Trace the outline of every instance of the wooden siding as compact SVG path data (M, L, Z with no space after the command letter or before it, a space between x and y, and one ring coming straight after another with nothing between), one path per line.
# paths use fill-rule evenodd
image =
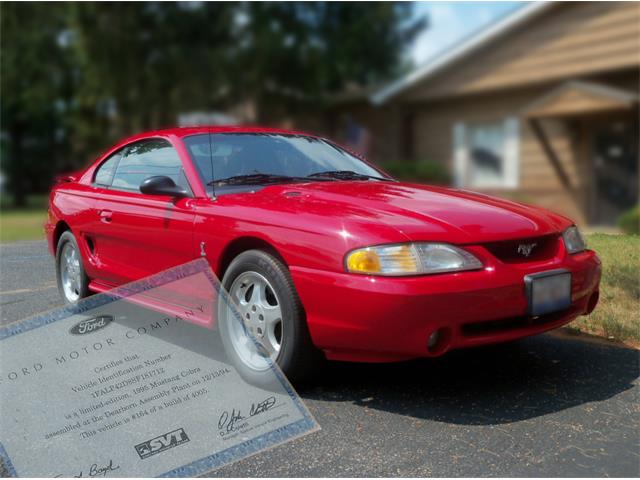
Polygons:
M537 102L533 107L528 108L525 114L528 117L551 117L574 116L582 114L592 114L596 112L601 112L612 111L631 107L634 101L616 98L612 96L600 95L571 86L564 88L556 94L554 93L548 98L544 98L541 102Z
M520 141L520 161L519 186L514 190L485 190L486 192L537 204L560 212L583 224L587 222L586 214L592 167L589 154L585 149L585 125L594 117L592 113L577 118L542 119L542 125L563 169L568 176L575 193L571 193L562 183L553 166L534 134L526 118L521 118ZM527 107L557 88L557 83L491 95L480 95L427 102L414 102L403 106L415 113L415 161L438 161L448 168L453 169L453 128L458 121L467 124L499 122L508 117L517 116ZM623 74L602 75L587 80L636 92L640 81L639 71L631 71ZM627 115L637 114L637 108L626 110Z
M432 99L440 99L447 96L469 94L530 85L568 78L640 66L640 4L636 2L563 2L533 20L523 27L462 60L434 77L423 82L399 97L402 102Z
M416 159L420 161L433 161L440 162L451 169L453 149L453 125L459 121L471 125L476 123L501 122L507 117L512 116L524 106L544 94L544 89L531 89L507 96L452 100L445 102L431 103L417 113L415 130L416 146ZM581 222L585 220L582 210L583 198L573 196L562 184L549 160L533 134L527 122L522 120L520 132L520 158L519 187L515 190L484 190L488 192L538 204L553 209L577 219ZM562 121L552 120L544 120L543 126L558 157L574 188L582 192L586 187L584 175L580 175L581 167L576 153L579 129Z

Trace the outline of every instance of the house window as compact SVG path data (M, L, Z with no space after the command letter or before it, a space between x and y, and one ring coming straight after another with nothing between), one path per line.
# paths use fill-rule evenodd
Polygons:
M504 127L502 123L495 123L470 126L468 130L467 146L469 155L468 176L470 185L479 187L500 185L503 181L504 175Z
M508 118L503 121L467 124L460 122L454 126L454 167L455 179L458 186L477 188L514 188L518 186L519 155L519 123L517 118Z

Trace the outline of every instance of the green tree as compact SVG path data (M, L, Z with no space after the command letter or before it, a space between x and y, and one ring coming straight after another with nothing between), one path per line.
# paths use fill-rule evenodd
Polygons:
M3 2L0 7L0 92L2 97L0 103L0 121L2 132L2 170L6 176L7 186L17 206L25 205L27 192L46 189L53 174L59 167L66 149L64 138L64 102L67 65L58 39L64 24L64 5L53 4L46 7L37 3L21 3Z
M236 6L231 3L207 3L195 4L181 3L127 2L121 3L79 2L71 5L69 26L73 35L72 50L79 73L73 122L75 142L73 151L78 155L95 153L95 147L127 134L156 127L174 125L177 113L195 109L209 109L221 103L220 92L228 80L226 76L227 49L232 45L230 27Z
M389 80L407 65L406 49L426 23L413 17L411 3L283 2L127 2L1 3L1 72L2 170L7 177L7 184L17 203L23 203L26 191L45 190L53 174L63 168L79 167L122 136L143 130L175 124L177 115L182 112L221 110L248 101L254 106L259 123L272 123L283 117L317 113L330 95L353 83L363 85Z
M258 121L268 121L282 111L320 107L328 95L339 91L349 84L370 85L389 80L400 73L407 65L406 53L410 44L426 25L426 19L413 17L413 5L409 2L253 2L242 5L238 15L237 27L236 80L233 91L238 99L251 98L258 112Z

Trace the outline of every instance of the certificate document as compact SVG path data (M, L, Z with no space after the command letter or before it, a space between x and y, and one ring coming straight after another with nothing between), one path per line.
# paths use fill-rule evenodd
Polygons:
M204 260L198 260L137 282L84 300L78 304L0 328L0 461L4 475L35 477L110 477L195 476L320 428L277 366L265 356L265 367L258 382L253 378L247 380L227 357L215 324L221 308L230 310L241 323L235 307Z

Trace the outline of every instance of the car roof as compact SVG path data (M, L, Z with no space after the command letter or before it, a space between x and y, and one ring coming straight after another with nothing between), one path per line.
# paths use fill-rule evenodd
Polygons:
M265 133L315 136L315 135L299 131L275 128L256 126L226 126L216 125L214 126L188 126L167 128L143 132L127 138L124 142L128 143L133 140L143 139L148 137L174 135L181 138L192 135L211 133Z

